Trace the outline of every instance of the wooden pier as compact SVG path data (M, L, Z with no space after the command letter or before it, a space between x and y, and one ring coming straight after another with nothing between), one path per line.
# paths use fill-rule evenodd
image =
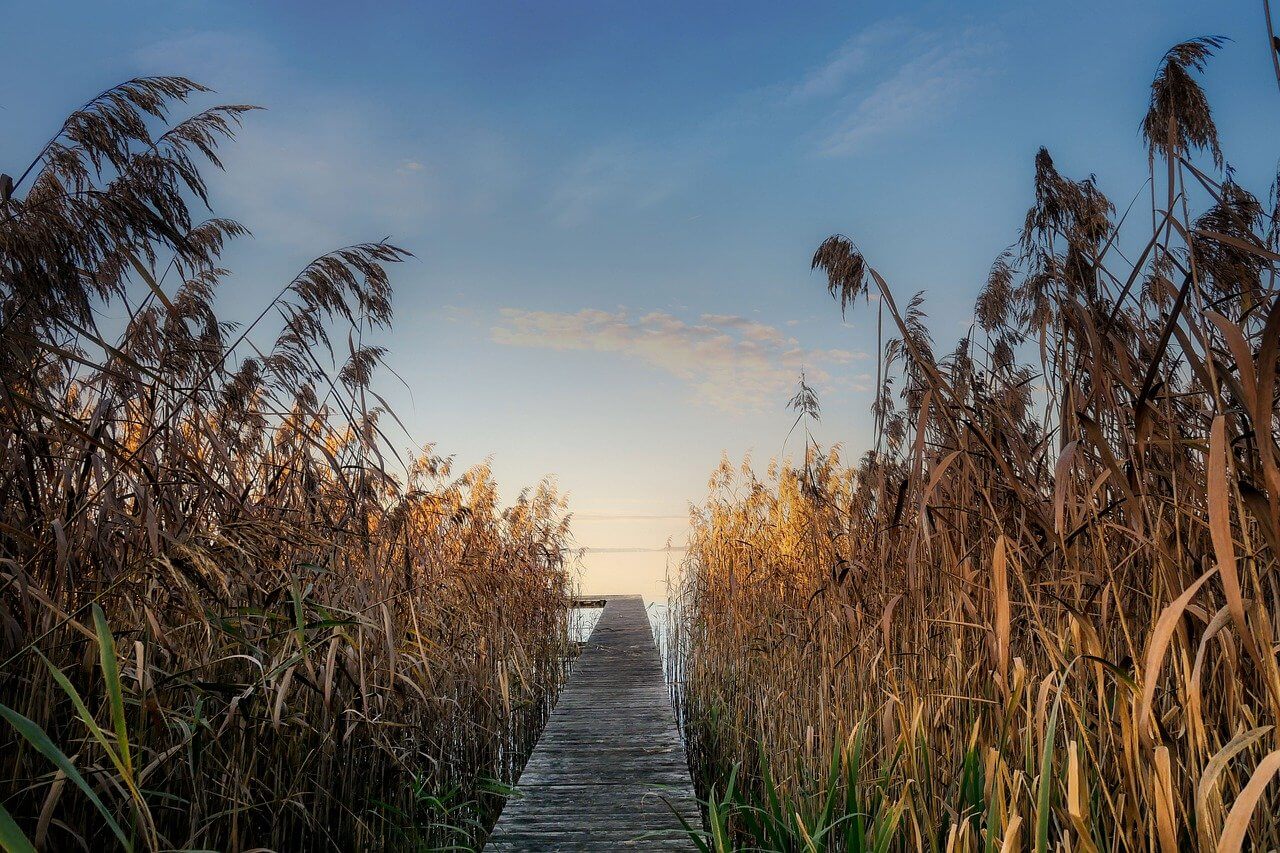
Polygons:
M651 850L694 850L676 815L676 811L695 827L701 824L682 743L678 734L659 657L641 596L611 596L574 668L543 733L518 782L518 794L507 802L485 851L549 851L634 849Z

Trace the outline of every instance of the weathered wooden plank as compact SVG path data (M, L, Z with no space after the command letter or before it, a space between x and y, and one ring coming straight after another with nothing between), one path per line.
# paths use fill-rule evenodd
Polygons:
M660 662L641 597L611 595L517 785L518 795L508 802L485 849L493 851L554 851L630 849L694 850L681 826L677 813L696 826L700 820L682 744L677 731Z

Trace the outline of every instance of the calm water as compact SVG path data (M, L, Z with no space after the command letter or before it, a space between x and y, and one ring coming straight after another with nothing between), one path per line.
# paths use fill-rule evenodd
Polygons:
M569 635L571 640L577 642L585 642L589 637L603 611L603 608L572 608L570 615Z

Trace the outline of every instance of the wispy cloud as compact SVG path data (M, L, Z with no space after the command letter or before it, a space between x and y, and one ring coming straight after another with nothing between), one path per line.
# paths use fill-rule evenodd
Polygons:
M616 514L600 512L574 512L573 517L575 521L607 521L611 522L622 521L688 521L688 512L681 514Z
M942 40L902 64L890 76L876 84L866 95L855 96L847 102L833 129L826 135L819 147L823 154L835 156L858 153L877 141L914 130L946 118L961 106L962 98L977 88L978 84L993 73L988 63L992 47L980 31L969 30L953 40Z
M257 234L317 253L353 239L372 239L408 232L431 207L432 176L420 152L387 131L390 122L351 96L330 92L321 99L290 90L291 70L272 45L251 32L203 31L158 41L135 52L134 63L146 73L182 73L217 89L216 101L248 102L267 107L267 111L250 115L235 141L220 152L228 171L213 183L220 213L237 218Z
M604 553L619 554L642 553L683 552L688 551L688 546L671 545L663 547L595 547L585 546L579 549L584 553Z
M925 28L899 17L874 23L855 34L818 65L795 78L745 92L713 109L683 132L664 138L624 137L570 151L559 169L550 171L545 207L549 220L561 227L574 228L615 212L641 211L671 202L703 170L761 128L808 126L807 145L823 157L863 153L877 144L941 122L963 106L963 98L992 73L998 35L993 27Z
M572 227L585 223L606 206L620 205L641 209L648 208L669 198L680 186L682 177L687 173L688 163L673 151L665 150L658 146L619 142L595 147L587 150L568 163L551 189L547 207L552 220L562 227Z
M782 87L786 105L824 108L817 139L817 152L827 157L860 154L883 142L940 122L962 107L964 97L975 91L983 80L993 75L998 34L991 28L973 26L959 29L921 29L899 19L878 22L850 39L820 65L793 84Z
M849 39L821 65L813 69L798 82L788 89L787 94L790 99L800 101L839 95L845 92L851 79L868 69L874 59L883 58L885 47L912 37L915 31L900 18L876 23Z
M413 233L436 207L432 174L417 159L391 154L400 145L379 135L379 121L357 109L333 105L287 116L277 113L254 119L227 154L228 173L217 185L227 208L257 233L295 246L323 250L355 238L370 239Z
M448 215L482 214L501 205L518 182L519 163L503 134L474 127L429 140L405 135L401 119L355 92L330 89L320 92L301 87L294 71L272 44L253 32L204 30L154 42L135 52L133 62L142 73L181 73L217 89L214 101L247 102L267 107L267 111L250 115L235 142L220 152L228 170L213 183L220 213L239 219L255 233L290 246L317 252L357 239L404 238L421 232L427 222Z
M858 359L862 354L841 350L808 349L775 327L735 315L706 314L691 322L661 311L636 316L625 310L613 312L591 309L565 313L502 308L499 323L491 329L491 339L502 345L572 351L612 352L662 370L687 384L701 401L731 411L777 406L788 397L802 368L815 383L827 382L832 368Z
M236 100L257 97L285 74L285 68L274 48L260 36L252 32L208 30L187 33L153 42L135 51L133 60L149 72L185 75Z

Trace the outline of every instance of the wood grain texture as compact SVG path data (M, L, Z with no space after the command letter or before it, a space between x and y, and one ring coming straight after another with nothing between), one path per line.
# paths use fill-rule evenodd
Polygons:
M676 817L676 811L696 827L700 820L682 743L677 732L662 668L641 597L611 595L519 780L518 793L507 804L485 849L489 851L666 850L694 850Z

